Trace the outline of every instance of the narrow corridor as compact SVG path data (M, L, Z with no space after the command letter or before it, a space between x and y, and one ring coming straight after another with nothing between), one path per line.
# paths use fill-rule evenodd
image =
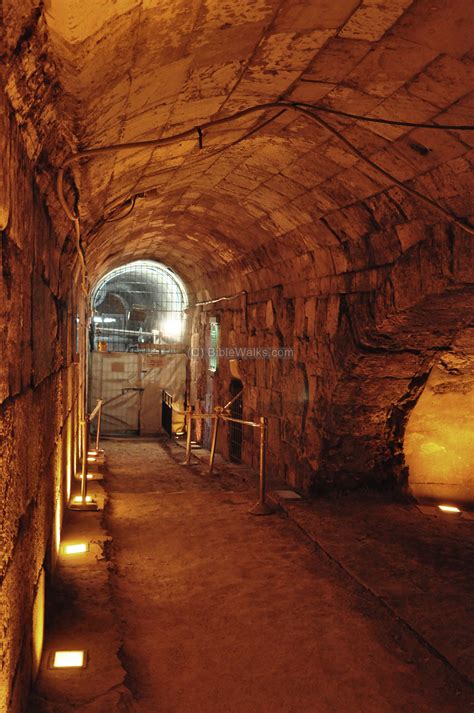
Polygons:
M434 711L458 713L471 710L468 686L377 601L316 547L282 513L266 518L251 517L247 511L255 499L255 489L229 476L209 477L199 465L187 470L179 464L179 455L158 442L129 439L107 441L108 471L106 486L110 500L105 519L112 539L112 596L123 639L122 662L128 673L126 683L136 697L136 710L143 713L426 713Z

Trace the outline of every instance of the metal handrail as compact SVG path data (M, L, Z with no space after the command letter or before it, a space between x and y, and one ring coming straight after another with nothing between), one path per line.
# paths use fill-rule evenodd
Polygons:
M236 423L240 423L244 425L252 426L253 427L258 428L260 427L260 423L258 423L233 417L231 417L223 413L221 415L222 420Z
M219 423L220 420L238 423L254 428L260 428L259 463L259 498L256 504L250 511L251 514L258 515L266 515L271 514L274 510L266 503L266 454L267 432L267 418L263 416L260 417L258 422L232 417L224 413L226 407L215 406L214 413L195 413L191 404L184 412L172 405L172 409L181 415L185 415L186 419L187 438L186 439L186 456L184 464L189 466L191 462L192 419L210 419L214 420L214 427L212 433L209 466L209 473L212 475L214 464ZM233 400L243 392L239 392Z
M228 410L233 403L243 394L244 389L242 388L240 392L239 392L223 407L224 411Z
M104 403L103 400L98 400L96 406L93 410L89 415L90 422L91 421L92 421L99 410L101 410L103 403Z

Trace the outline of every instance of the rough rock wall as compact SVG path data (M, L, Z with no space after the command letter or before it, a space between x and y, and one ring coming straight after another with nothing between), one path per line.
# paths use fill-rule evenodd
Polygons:
M472 465L474 461L474 331L472 327L461 331L456 338L451 351L441 354L428 379L426 387L410 416L405 434L404 451L410 474L409 482L410 490L417 499L451 502L457 504L474 502L474 479L472 473Z
M208 347L209 317L216 317L220 324L220 346L289 348L292 354L277 358L240 359L239 369L244 388L244 418L268 415L268 468L301 489L353 488L369 484L406 484L407 473L403 453L403 436L407 419L423 388L440 349L449 349L458 328L471 322L474 311L472 238L461 231L442 224L427 232L424 240L407 248L399 259L368 270L355 271L329 279L308 278L308 269L282 275L280 284L195 310L192 346ZM202 408L225 403L230 397L230 362L221 357L217 374L211 374L205 356L193 358L192 379L196 384L192 397ZM259 447L254 433L244 431L243 461L256 465ZM232 294L232 281L219 283L219 294ZM227 454L229 437L224 428L220 441L220 449ZM385 249L390 245L387 232Z
M78 366L76 359L76 311L66 253L52 227L50 219L34 179L32 165L23 146L11 109L0 90L0 229L1 233L0 274L0 497L1 519L0 542L0 712L19 713L24 710L24 698L37 665L42 643L44 572L47 582L52 573L59 544L62 515L70 477L75 465L74 436L77 426L76 418Z

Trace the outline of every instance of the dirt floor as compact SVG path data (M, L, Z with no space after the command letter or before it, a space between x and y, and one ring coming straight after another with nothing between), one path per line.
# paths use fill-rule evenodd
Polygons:
M112 598L122 637L121 660L127 672L126 683L135 696L137 713L472 713L474 697L464 675L413 630L373 592L312 541L299 524L283 512L269 517L253 517L247 513L255 498L255 488L228 475L208 477L199 465L188 470L177 463L179 455L155 442L122 439L105 442L109 468L105 484L109 499L105 522L112 539ZM347 530L348 538L363 537L352 525ZM353 547L354 541L348 540L346 551Z

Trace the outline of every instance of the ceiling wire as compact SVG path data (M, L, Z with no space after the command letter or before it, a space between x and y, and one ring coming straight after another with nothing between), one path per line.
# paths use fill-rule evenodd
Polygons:
M237 120L254 113L278 107L280 112L235 141L211 154L219 153L239 143L272 122L287 109L292 109L309 117L340 140L358 157L398 186L432 206L467 233L474 235L474 228L466 224L429 197L404 183L366 156L340 132L321 118L318 113L327 113L364 122L436 130L474 131L474 125L435 124L423 122L408 122L391 119L366 116L336 110L321 105L303 102L292 102L280 100L252 106L230 115L213 120L167 137L153 140L130 142L88 149L70 156L65 161L58 171L56 187L59 201L69 219L74 223L76 239L76 247L81 265L83 291L87 288L87 273L84 254L82 249L79 216L70 209L64 194L64 175L67 168L78 161L125 149L155 147L173 144L197 134L198 144L201 149L205 130ZM108 218L105 222L119 220L127 216L123 215L118 218ZM129 214L135 205L134 196Z
M244 141L274 121L280 116L285 113L286 109L282 109L274 115L270 117L251 129L243 135L228 144L221 146L214 150L209 152L202 156L193 161L186 162L186 168L192 168L209 160ZM140 196L144 196L157 188L153 187L134 194L126 199L120 206L123 206L130 201ZM182 166L174 166L168 168L162 169L155 172L155 176L161 175L178 171ZM103 219L103 223L119 221L127 217L132 212L135 202L127 213L116 218ZM203 136L201 131L199 145L200 150L205 148L203 144ZM118 206L117 208L113 210L118 210Z
M405 127L439 130L446 130L469 131L474 130L474 125L467 124L463 125L453 124L439 124L427 122L415 122L391 119L367 116L363 116L339 110L334 109L321 105L303 102L297 102L299 106L309 108L321 112L365 122L386 125ZM301 80L307 82L310 80Z
M88 296L89 290L89 284L86 264L84 252L82 246L81 237L80 222L78 216L73 220L74 226L75 245L77 254L79 258L81 269L81 288L87 303Z
M321 126L329 131L347 146L349 150L370 166L407 192L417 197L432 206L459 227L470 234L474 235L474 228L464 223L438 203L429 197L400 180L392 174L366 156L340 132L329 124L318 115L309 110L301 110L308 116Z
M141 194L137 193L128 199L111 211L108 217L104 217L103 221L104 223L115 222L119 221L129 216L134 209L137 197ZM129 210L119 216L113 216L117 212L129 202L130 202Z

